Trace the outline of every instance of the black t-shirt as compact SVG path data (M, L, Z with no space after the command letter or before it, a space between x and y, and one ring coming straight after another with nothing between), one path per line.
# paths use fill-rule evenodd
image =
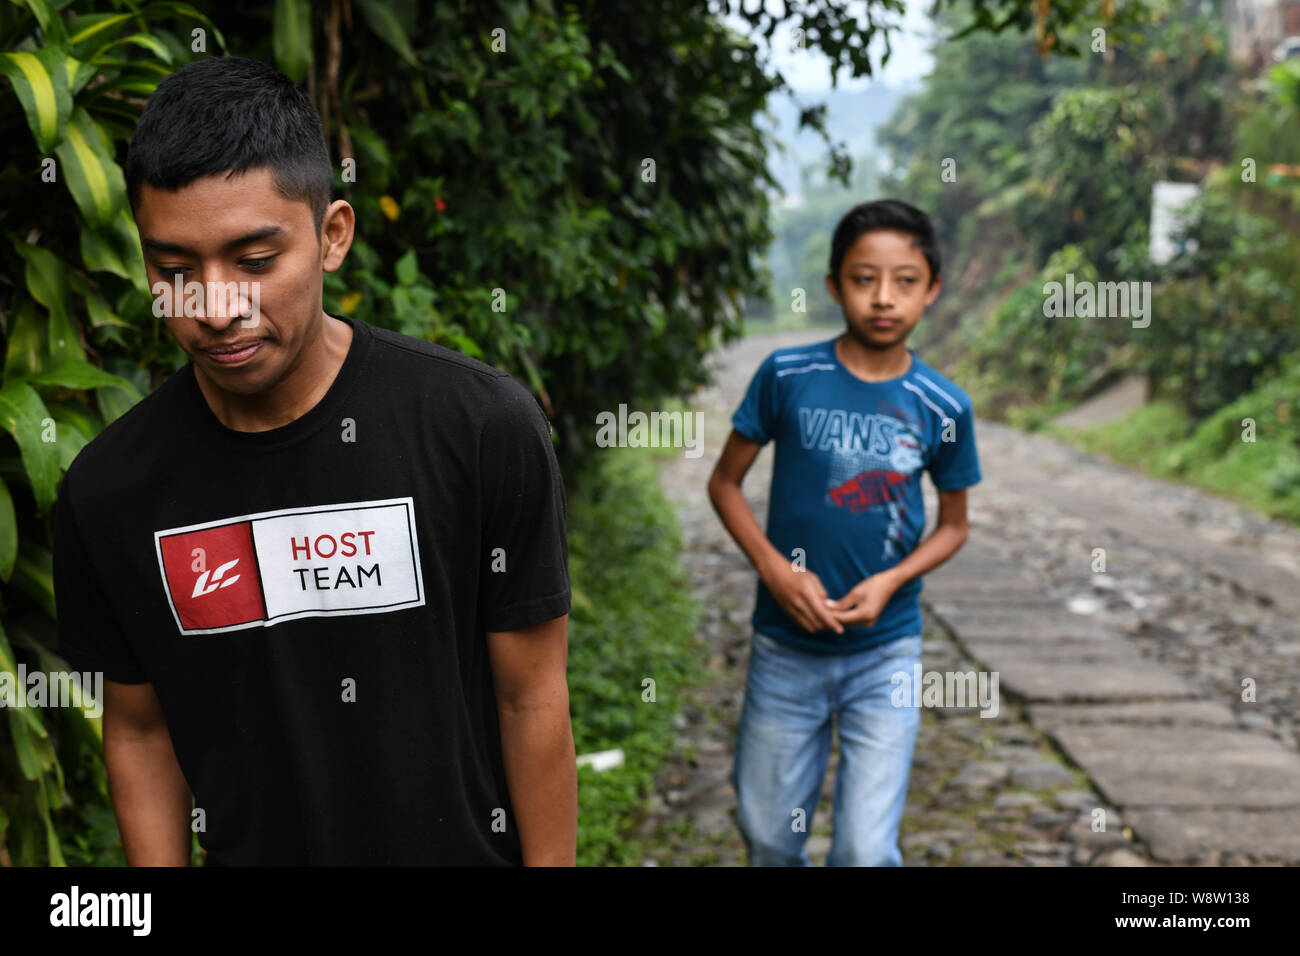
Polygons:
M82 449L66 474L56 506L54 572L61 651L72 666L123 683L150 683L159 697L181 769L207 820L199 838L211 865L518 864L523 861L505 775L485 632L517 629L563 616L570 608L564 493L545 415L529 392L507 374L456 352L356 320L345 319L355 331L347 358L324 397L297 421L264 432L239 432L224 426L205 402L190 362Z

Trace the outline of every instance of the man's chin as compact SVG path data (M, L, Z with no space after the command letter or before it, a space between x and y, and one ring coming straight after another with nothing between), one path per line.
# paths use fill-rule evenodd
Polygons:
M905 342L910 332L910 329L884 331L864 330L849 324L848 332L858 344L867 349L883 351L895 348Z

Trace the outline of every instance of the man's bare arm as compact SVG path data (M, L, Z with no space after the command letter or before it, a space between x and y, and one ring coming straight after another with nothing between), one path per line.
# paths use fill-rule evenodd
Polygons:
M924 574L945 562L962 547L968 535L967 488L953 491L938 491L939 507L935 530L902 561L885 573L893 578L897 587L916 577Z
M760 527L741 489L743 479L762 448L759 444L732 429L708 482L709 497L725 527L747 556L778 603L804 629L811 632L826 628L842 633L844 628L832 615L827 605L827 595L817 575L810 571L795 571L790 557L784 556L774 547Z
M939 513L935 531L902 561L893 567L866 578L834 603L834 614L842 624L872 627L893 595L903 584L945 562L964 544L968 534L966 488L954 491L939 491Z
M576 862L577 814L577 769L566 674L567 662L568 615L519 630L487 633L489 654L497 700L501 737L502 757L525 866L573 866Z
M151 684L125 684L104 680L103 741L108 780L128 866L189 866L192 841L190 822L193 798L177 761L161 706Z

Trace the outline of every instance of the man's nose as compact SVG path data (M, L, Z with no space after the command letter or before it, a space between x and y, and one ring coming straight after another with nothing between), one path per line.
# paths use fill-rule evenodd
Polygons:
M235 320L244 318L246 328L256 317L257 290L254 284L234 270L223 265L212 265L200 269L203 295L200 318L215 331L223 331Z

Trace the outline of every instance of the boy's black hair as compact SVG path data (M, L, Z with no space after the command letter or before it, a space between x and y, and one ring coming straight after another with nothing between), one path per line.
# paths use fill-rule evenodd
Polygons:
M256 59L223 55L194 61L163 80L148 100L130 143L125 176L132 209L138 208L142 184L175 191L206 175L224 172L234 174L255 167L270 167L277 192L286 199L309 203L318 237L333 188L333 170L319 117L307 95L287 77Z
M853 208L842 217L833 234L830 258L830 273L837 290L840 286L840 268L848 251L861 235L872 230L889 229L910 233L917 237L914 246L919 246L929 265L931 275L930 286L939 278L941 262L933 224L926 214L908 203L898 200L887 199L863 203Z

